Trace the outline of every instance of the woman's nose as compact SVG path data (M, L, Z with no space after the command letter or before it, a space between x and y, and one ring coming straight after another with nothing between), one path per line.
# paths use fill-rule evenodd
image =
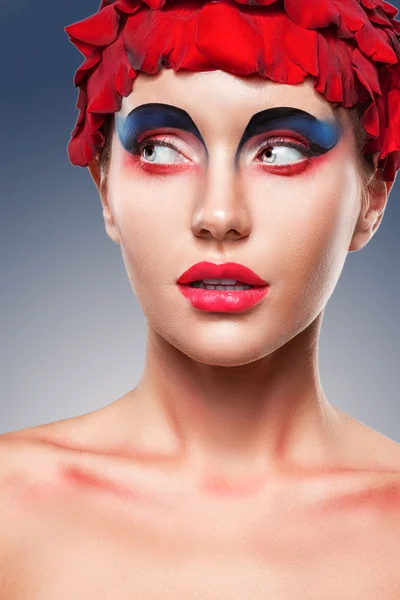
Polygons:
M249 235L252 229L250 210L243 189L240 173L235 166L229 166L226 156L222 158L214 157L214 161L210 160L207 170L205 188L197 200L192 216L192 231L197 237L214 238L218 240L229 239L240 239Z

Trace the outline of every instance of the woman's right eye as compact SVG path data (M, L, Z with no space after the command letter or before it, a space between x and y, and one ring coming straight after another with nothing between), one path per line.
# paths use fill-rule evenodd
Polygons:
M177 145L172 141L158 140L160 139L147 138L147 139L137 144L137 153L148 162L155 164L166 164L187 162L182 155ZM174 157L178 157L178 160L174 160Z

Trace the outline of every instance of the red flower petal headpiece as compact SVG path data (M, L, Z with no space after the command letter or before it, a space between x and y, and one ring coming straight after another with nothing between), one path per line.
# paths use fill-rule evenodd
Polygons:
M368 136L363 153L379 153L379 166L384 180L393 181L400 166L400 22L395 19L398 9L382 0L109 0L102 0L98 13L65 28L72 42L86 58L75 74L75 84L79 89L77 107L80 113L68 147L69 158L74 165L87 166L104 144L103 128L106 115L120 110L123 98L132 92L132 83L139 73L156 74L162 67L200 71L221 69L237 75L258 74L273 81L289 84L301 83L307 76L312 76L315 89L328 100L350 108L358 104L362 110L362 122Z

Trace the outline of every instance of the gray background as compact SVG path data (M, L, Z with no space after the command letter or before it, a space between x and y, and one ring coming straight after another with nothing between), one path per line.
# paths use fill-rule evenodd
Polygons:
M106 236L99 197L87 170L72 166L67 159L66 146L77 116L75 105L77 94L72 82L73 74L83 59L62 30L64 26L94 13L98 8L99 0L69 0L65 2L21 0L3 0L1 8L1 136L1 269L0 352L1 364L0 433L83 414L110 403L135 386L143 369L145 346L145 319L128 282L119 248ZM320 343L320 369L322 382L328 398L333 404L400 443L400 406L398 390L399 346L398 295L400 291L397 257L399 253L400 187L399 179L394 187L382 225L370 244L360 252L349 254L342 276L326 310Z

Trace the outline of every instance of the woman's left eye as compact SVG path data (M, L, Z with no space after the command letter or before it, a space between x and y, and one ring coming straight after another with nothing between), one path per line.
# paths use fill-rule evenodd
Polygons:
M272 143L264 147L258 155L261 158L259 162L264 164L279 165L286 165L301 161L307 156L305 150L302 146L296 145L291 146L287 141L285 145L277 145L276 143Z

